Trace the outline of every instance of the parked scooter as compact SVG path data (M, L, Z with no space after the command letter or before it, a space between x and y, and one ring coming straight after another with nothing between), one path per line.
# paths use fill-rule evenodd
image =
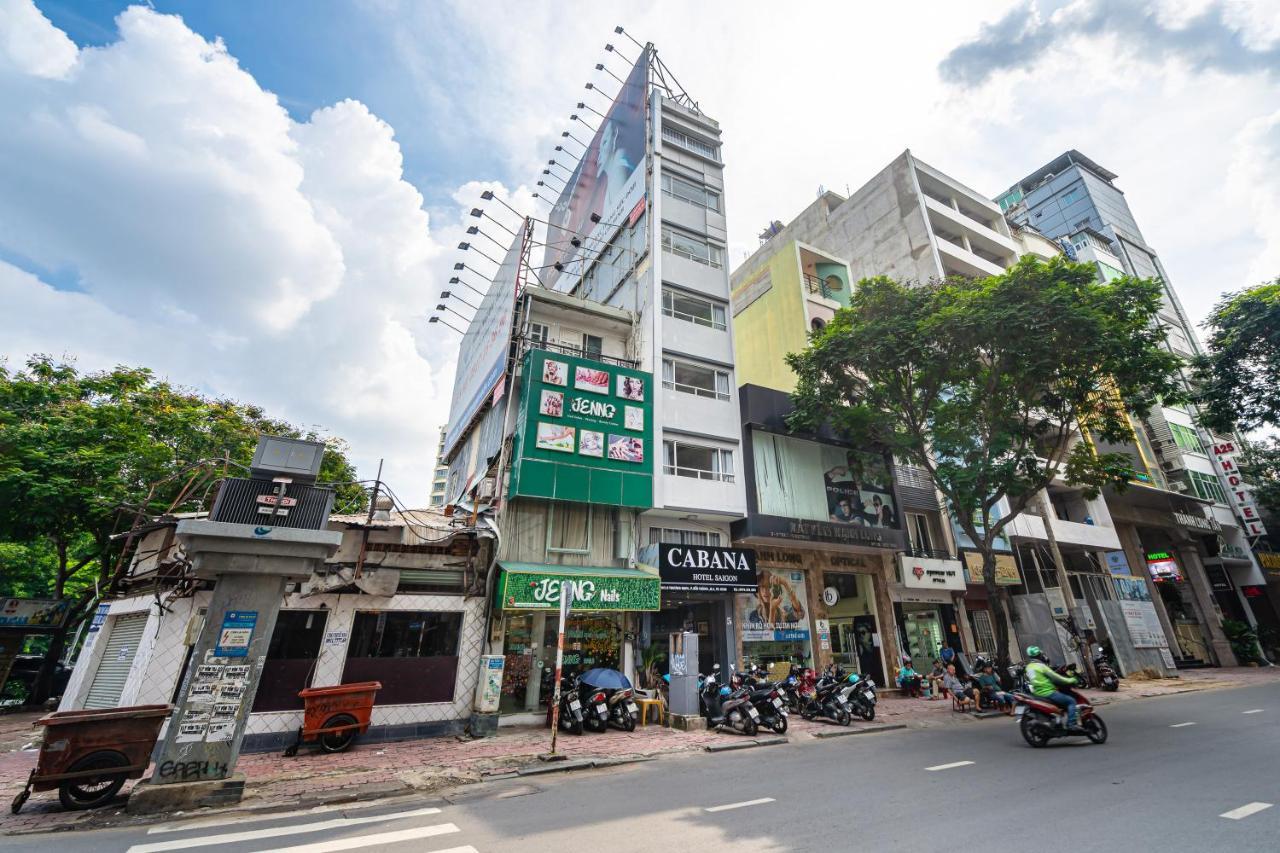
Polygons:
M1114 692L1118 690L1120 677L1110 662L1101 646L1097 646L1093 658L1093 666L1099 681L1098 687L1109 692Z
M849 673L844 679L844 685L842 689L842 696L852 712L869 722L874 720L877 701L873 679L869 676L860 675L856 673ZM836 674L841 676L842 672L838 669Z
M583 706L583 724L585 728L595 732L603 732L607 730L610 715L607 702L608 698L606 690L586 684L579 678L577 681L578 693Z
M582 735L584 730L584 715L576 679L571 676L562 677L559 706L558 721L559 729L577 735ZM548 726L551 724L548 718Z
M788 729L787 711L779 689L779 685L765 680L766 671L757 665L748 668L734 679L733 686L747 689L749 700L760 716L761 724L778 734L784 734Z
M634 699L634 690L630 688L622 688L607 692L607 704L609 711L608 724L628 732L634 731L638 723L639 717L639 709Z
M788 676L776 684L784 704L788 711L798 713L807 702L807 698L812 694L816 680L816 675L813 669L796 664L792 664Z
M844 679L838 679L830 670L815 682L813 695L804 698L800 713L805 720L810 721L820 717L843 726L849 726L852 720L852 714L843 693Z
M700 675L700 700L701 712L706 719L708 727L720 731L731 731L753 736L757 733L760 722L760 715L749 699L748 691L744 688L733 690L729 685L719 683L720 667L716 663L711 674L705 677Z

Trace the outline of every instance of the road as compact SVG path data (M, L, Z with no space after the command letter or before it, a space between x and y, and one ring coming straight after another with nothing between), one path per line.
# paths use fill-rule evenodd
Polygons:
M660 760L615 769L507 780L461 788L449 794L242 819L199 818L159 825L0 839L0 851L55 850L59 853L167 853L171 851L323 853L346 850L428 853L564 853L569 850L642 851L808 851L1036 848L1081 851L1276 851L1280 841L1280 684L1128 702L1100 709L1111 730L1107 745L1057 741L1043 751L1029 748L1008 718Z

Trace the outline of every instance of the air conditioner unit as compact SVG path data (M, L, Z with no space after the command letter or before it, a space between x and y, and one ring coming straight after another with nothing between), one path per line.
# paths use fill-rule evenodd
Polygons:
M1184 464L1179 460L1166 459L1161 462L1162 469L1169 472L1184 470L1185 468Z
M1169 490L1177 492L1186 492L1189 487L1185 482L1177 481L1169 482Z

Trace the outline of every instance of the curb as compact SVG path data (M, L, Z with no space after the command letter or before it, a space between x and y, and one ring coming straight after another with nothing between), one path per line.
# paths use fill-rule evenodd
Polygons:
M789 738L780 736L778 737L710 744L704 746L704 751L714 753L731 751L790 743Z
M511 773L485 777L485 781L489 781L508 778L534 776L591 769L614 767L655 760L655 756L638 756L622 758L593 758L573 760L521 768Z
M907 724L886 724L878 726L852 729L825 730L812 732L811 737L821 739L869 734L887 731L906 729Z

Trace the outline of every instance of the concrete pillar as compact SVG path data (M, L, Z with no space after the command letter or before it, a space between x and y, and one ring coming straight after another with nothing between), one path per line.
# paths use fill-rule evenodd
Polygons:
M1145 552L1135 526L1131 524L1117 524L1116 530L1133 576L1142 578L1152 602L1163 632L1171 650L1178 652L1178 657L1184 657L1185 653L1179 646L1162 598L1156 585L1146 568Z
M1207 632L1209 645L1218 665L1223 666L1238 666L1238 662L1221 627L1221 618L1198 551L1194 544L1185 543L1174 546L1180 563L1186 570L1187 580L1192 589L1193 597L1200 615L1202 624Z

